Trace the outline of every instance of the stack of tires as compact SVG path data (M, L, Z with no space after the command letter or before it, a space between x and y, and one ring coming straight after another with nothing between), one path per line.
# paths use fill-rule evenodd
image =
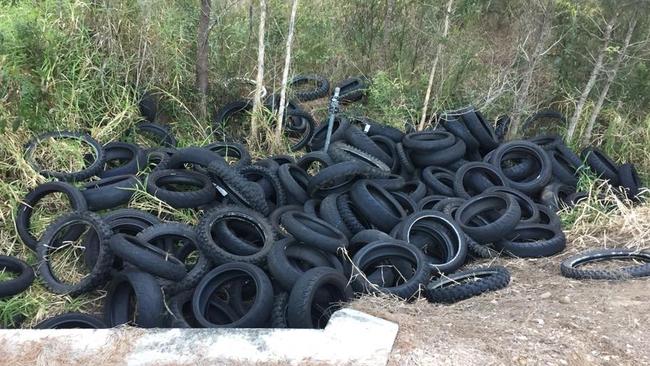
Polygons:
M328 151L323 151L327 124L316 127L299 159L284 154L253 161L244 144L222 141L200 147L174 148L166 131L159 148L147 149L119 141L102 145L84 133L56 132L37 137L27 148L27 159L41 175L57 179L34 188L17 208L16 225L22 242L37 253L37 273L51 292L73 296L100 289L107 290L102 316L68 314L45 321L40 327L111 327L126 323L142 327L276 327L323 328L332 312L356 295L378 292L409 300L422 294L432 302L453 302L507 286L511 277L506 269L498 266L463 268L474 260L502 255L520 257L548 257L565 249L566 241L556 211L562 204L573 200L579 169L585 165L557 136L497 143L493 127L472 107L448 112L440 128L430 131L407 133L365 118L336 117ZM94 148L85 168L77 172L46 171L30 155L43 138L78 138ZM58 191L68 198L71 210L52 223L41 237L34 237L30 223L33 209L41 199ZM56 251L73 242L84 250L81 260L88 274L71 282L60 280L51 261ZM636 183L633 166L614 167L601 152L592 149L584 155L588 166L614 184ZM173 221L163 208L161 216L127 207L133 195L146 191L154 206L185 210L199 217L195 225Z

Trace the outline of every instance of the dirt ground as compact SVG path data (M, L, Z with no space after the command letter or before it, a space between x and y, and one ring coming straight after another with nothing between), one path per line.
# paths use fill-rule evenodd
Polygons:
M561 277L558 264L567 254L556 257L532 260L516 259L497 259L494 264L504 265L511 270L512 278L510 286L500 291L482 295L453 305L434 305L422 300L409 304L396 300L366 296L351 305L355 308L398 323L400 328L388 365L645 365L650 365L650 278L615 282L605 281L578 281Z

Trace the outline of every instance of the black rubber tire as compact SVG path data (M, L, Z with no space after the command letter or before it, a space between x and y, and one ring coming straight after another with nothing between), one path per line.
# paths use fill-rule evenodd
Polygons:
M208 167L208 172L213 181L216 181L226 192L228 197L235 202L251 208L265 215L270 214L270 209L265 199L261 188L257 184L248 181L237 172L228 166L217 162L213 162Z
M479 147L479 143L478 142L467 128L462 121L454 117L447 117L441 119L441 124L446 130L465 142L467 152L474 152L478 151Z
M481 267L455 273L441 277L429 283L424 292L428 301L434 303L455 303L484 293L498 290L507 287L510 282L510 273L506 268L499 266L491 266L487 267ZM475 281L464 282L465 279L475 278Z
M460 115L465 125L479 143L481 151L490 151L494 149L499 145L493 127L487 123L481 113L472 109L472 110Z
M295 91L294 94L297 100L302 101L310 101L322 98L328 95L330 86L328 81L325 77L318 75L313 74L311 75L298 75L293 78L289 83L290 87L294 88L302 84L310 82L315 82L316 86L313 90L305 91Z
M123 324L129 324L144 328L158 328L163 326L164 314L165 311L163 294L157 281L151 274L130 269L113 273L113 279L108 287L104 303L104 313L106 326L113 327ZM135 304L133 309L130 304Z
M383 240L392 240L393 238L389 235L381 231L373 229L368 229L359 232L353 236L350 240L347 250L350 257L353 257L360 249L369 244L376 241Z
M157 148L155 149L149 149L145 150L146 160L146 164L145 169L147 168L151 171L166 169L168 168L168 165L172 155L175 153L175 149L167 148Z
M337 87L340 88L339 101L343 105L359 101L365 96L368 88L367 80L363 77L351 77L338 82L332 89L332 93Z
M598 176L603 179L609 181L610 185L617 186L619 185L618 173L617 175L618 168L614 162L606 155L601 151L592 147L582 150L581 157L594 172Z
M204 147L188 147L176 151L171 157L168 163L168 169L184 169L186 164L190 164L204 168L208 167L210 163L218 163L224 166L229 167L228 165L222 156Z
M274 296L273 305L271 313L271 328L277 329L281 329L288 328L287 312L287 308L289 296L288 292L283 291Z
M411 199L415 202L419 202L421 200L426 196L427 192L427 187L421 180L417 179L415 180L407 181L403 187L402 187L401 191L408 194Z
M205 275L195 289L192 301L192 307L195 318L200 325L207 328L260 328L265 326L270 317L273 304L273 290L271 282L266 274L258 267L249 263L238 263L234 262L221 265L215 268ZM254 300L247 312L238 319L230 323L224 324L216 324L206 319L205 313L208 307L210 299L215 291L222 285L239 278L245 278L253 281L256 289Z
M159 104L159 96L155 93L148 91L144 91L140 97L138 104L140 113L144 119L150 122L155 122L157 119L160 111Z
M457 196L463 198L468 198L482 193L491 186L506 186L506 179L500 171L490 164L482 162L471 162L462 166L456 171L454 179L454 190ZM471 187L467 187L469 183ZM480 176L475 176L480 173Z
M137 186L140 182L136 176L132 175L117 175L84 184L81 188L81 192L84 196L89 210L93 211L97 211L114 208L124 204L128 203L135 192Z
M455 196L454 187L454 179L455 175L453 172L446 169L433 166L429 166L421 171L422 180L434 195L441 195L449 197Z
M548 207L552 210L556 212L560 210L569 204L569 198L571 194L575 193L575 188L571 186L556 182L550 184L545 187L540 194L539 198L539 202L544 205Z
M363 131L372 137L377 136L383 136L388 138L396 143L401 141L405 133L398 129L372 120L366 117L362 117L360 120L364 125Z
M271 225L273 229L276 234L283 238L289 236L285 229L281 226L281 216L286 212L290 211L294 211L303 212L303 206L297 205L286 205L277 208L273 211L271 213L268 218Z
M578 191L571 194L566 198L566 202L565 202L568 206L572 207L582 202L583 201L588 201L589 197L589 193L580 191Z
M341 248L347 247L348 243L347 237L340 231L325 221L308 215L303 212L294 211L290 211L282 214L281 221L287 232L293 236L297 240L308 246L313 246L327 252L336 253Z
M318 218L320 218L320 213L319 215L321 199L311 199L307 201L306 201L303 206L303 212L310 216Z
M317 162L321 164L321 169L330 166L334 164L334 162L330 156L326 153L322 151L312 151L302 156L301 158L297 160L296 165L305 171L307 171L311 168L312 164Z
M59 192L64 194L68 198L72 211L87 211L87 203L82 193L74 186L65 182L48 182L38 186L33 190L28 193L18 206L15 221L16 231L22 242L31 250L35 252L37 244L40 239L35 237L31 232L31 218L34 208L46 195Z
M338 163L321 170L318 174L311 178L308 185L307 193L312 197L324 197L334 193L339 193L347 191L357 179L382 178L388 177L390 173L387 171L382 171L372 167L367 164L356 161L345 161L347 162Z
M208 256L214 263L219 264L231 262L242 262L262 265L266 261L266 257L271 249L275 239L272 227L265 217L254 211L243 207L233 206L221 206L213 209L205 213L201 218L196 228L199 239L197 243L200 250ZM240 255L232 253L220 246L213 236L213 226L220 221L230 218L240 220L256 227L257 233L261 238L262 245L257 252L249 255Z
M517 201L513 196L505 193L494 192L492 193L485 193L470 199L457 210L455 217L463 232L470 236L479 243L487 243L499 240L511 234L520 221L521 217L521 210ZM472 223L472 219L489 210L499 216L487 222L478 222Z
M392 165L392 158L387 154L369 137L363 132L354 126L350 126L344 133L345 139L348 144L377 158L383 162L388 165Z
M74 312L70 312L48 318L42 321L33 327L33 329L103 329L108 328L104 321L92 315Z
M122 175L136 174L146 167L147 157L144 150L134 144L122 142L112 142L103 146L105 154L105 165L112 161L116 160L120 161L120 165L116 167L103 170L97 175L101 178L105 178Z
M296 162L294 157L290 155L284 154L280 154L276 155L273 155L268 158L272 159L280 165L289 164L295 164Z
M568 159L562 154L556 150L552 150L548 152L551 161L553 174L554 178L564 184L575 187L578 182L578 170L580 166L574 166L569 159Z
M289 292L297 280L309 269L316 267L330 267L342 273L343 269L340 261L334 254L323 251L315 247L302 244L298 242L293 238L290 237L277 241L274 245L268 256L268 268L269 272L279 286Z
M465 235L461 228L451 216L441 212L430 210L424 210L413 214L406 218L401 224L395 236L396 238L413 245L421 246L412 242L411 234L415 234L416 229L421 232L426 231L430 234L431 241L435 241L444 246L446 254L445 258L441 258L442 263L434 263L429 261L428 265L433 273L450 273L458 269L464 264L467 254L467 245ZM444 240L444 244L439 242Z
M509 179L518 181L523 180L530 179L531 176L535 176L538 166L534 160L530 159L523 154L516 154L516 159L521 159L519 162L511 166L501 167L501 170L504 176ZM490 154L486 155L486 159L485 162L491 163L491 159L495 150L493 150Z
M386 178L375 179L371 180L376 184L385 189L392 192L399 191L403 188L406 183L405 179L402 176L392 173Z
M565 158L570 164L578 169L582 167L584 163L580 157L572 150L561 140L555 147L555 150Z
M625 163L619 167L618 172L619 183L624 190L626 197L634 201L638 200L638 195L642 186L642 184L638 174L635 166L629 163Z
M353 235L351 231L347 227L338 209L337 204L337 199L340 194L330 194L321 201L319 213L319 217L333 226L343 233L347 238L351 238Z
M120 233L134 236L143 230L153 225L160 224L160 220L155 216L147 212L129 208L122 208L109 212L101 217L110 228L114 234ZM85 264L89 268L93 267L98 257L100 244L95 236L92 236L83 242L85 246L84 257ZM123 267L120 259L116 257L112 267L119 269Z
M123 234L114 234L109 241L109 246L115 255L123 259L141 270L161 278L176 281L181 280L188 274L184 263L171 254L137 237Z
M444 150L453 145L456 141L456 137L449 132L441 130L434 131L428 131L414 132L406 134L402 140L402 143L404 147L410 150L414 150L430 152Z
M418 294L420 287L427 283L430 275L430 268L426 265L425 257L421 250L414 246L402 241L401 240L381 240L370 243L359 250L353 257L353 278L352 286L357 291L373 293L383 293L392 294L404 299L409 299ZM410 277L405 282L395 286L387 287L379 287L368 281L366 275L367 267L391 258L394 260L404 261L415 267Z
M500 143L504 141L508 132L510 128L511 122L511 117L507 115L501 115L497 117L495 124L495 136L497 137L497 141Z
M428 152L421 150L413 150L409 151L409 155L414 165L421 168L432 165L445 166L461 159L466 153L466 149L464 141L461 139L455 139L455 143L450 146L441 150Z
M36 251L38 262L37 270L40 277L43 281L45 286L51 291L58 294L66 294L70 296L75 296L95 289L107 282L109 278L110 269L114 259L114 257L109 247L108 242L113 234L110 228L97 214L87 211L74 212L61 216L49 226L36 246ZM56 250L59 246L59 243L55 243L57 236L61 230L79 223L84 223L91 227L96 234L96 236L99 241L99 250L96 261L89 274L85 276L76 283L64 283L60 281L52 271L48 259L48 255L52 249Z
M158 123L148 122L142 122L137 125L137 133L147 133L154 136L158 138L157 142L159 146L166 147L176 147L178 143L176 139L171 132L167 126Z
M171 328L200 328L200 326L194 317L192 310L192 306L193 290L189 290L177 294L170 298L166 303L168 310L168 321Z
M87 134L81 133L77 133L66 131L58 131L54 132L50 132L40 135L33 139L26 145L25 158L32 168L45 177L49 177L65 181L74 182L83 181L93 176L98 174L103 170L105 162L105 156L104 151L100 143ZM68 172L48 171L39 166L32 156L34 150L41 141L50 138L63 138L80 140L84 142L92 148L95 160L88 166L77 172Z
M557 229L558 230L562 230L561 221L559 217L556 212L552 210L547 206L540 204L536 204L540 214L540 218L538 224L548 225Z
M566 245L566 238L563 232L552 226L540 224L523 224L516 227L510 234L506 235L500 240L495 242L495 247L500 250L516 257L529 258L545 257L554 255L565 249Z
M442 199L436 203L431 209L435 211L443 212L454 217L456 209L463 205L466 201L466 199L458 197L449 197ZM453 211L447 211L450 210L452 210L453 207Z
M3 298L12 296L23 292L33 283L35 276L34 270L25 262L15 257L10 256L0 255L0 272L9 272L17 275L16 277L8 280L0 280L0 299Z
M529 196L522 192L514 188L503 186L495 186L487 189L484 193L500 192L512 195L517 201L520 207L521 211L521 215L520 224L533 223L537 223L540 219L540 215L539 211L538 206Z
M502 253L496 250L489 244L480 244L473 240L470 236L465 236L468 244L468 253L472 256L478 258L489 259L498 258Z
M406 214L409 215L417 211L418 211L418 205L409 195L404 192L396 191L392 191L391 194L400 205Z
M564 143L561 136L554 134L548 134L544 135L539 135L532 138L527 139L527 141L534 143L543 148L544 150L549 151L556 150L557 146Z
M390 173L391 170L389 166L385 164L382 160L372 155L354 147L339 141L331 144L328 153L334 161L339 163L349 161L357 161L365 164L373 168L382 172Z
M279 167L277 174L282 185L287 193L287 202L290 204L297 204L301 205L310 198L306 190L310 180L310 175L296 164L284 164Z
M396 143L388 137L380 135L372 136L369 138L389 157L389 161L385 162L390 166L391 172L396 174L399 173L400 167L400 163L396 148Z
M404 175L407 174L411 175L415 171L415 167L412 162L410 156L406 152L401 142L395 145L396 150L399 163L401 169L400 174Z
M213 134L218 138L222 138L226 123L226 120L234 115L242 113L248 113L252 110L253 104L251 100L243 99L231 102L225 105L218 109L214 115L212 120L212 124Z
M290 293L287 305L287 315L288 325L292 328L305 328L320 329L324 328L332 313L340 308L340 302L346 302L353 296L351 288L348 285L348 280L339 272L333 269L324 267L317 267L305 272L294 285ZM320 308L323 312L319 316L313 312L316 308ZM327 291L327 301L319 298L324 296L322 291Z
M148 177L146 183L146 188L147 192L175 208L193 208L208 204L216 200L217 196L216 190L209 177L203 174L194 171L174 169L153 171ZM177 191L165 188L170 184L180 184L189 185L197 188L196 190L186 191Z
M358 209L351 201L349 194L342 194L337 197L337 207L340 214L345 224L350 231L353 235L363 230L373 228L371 224L359 213Z
M308 145L311 151L320 150L324 148L328 127L328 121L326 120L317 126L311 139ZM330 142L334 142L339 140L343 140L345 131L350 125L350 121L346 118L342 116L337 115L334 120L333 124L332 133L330 138Z
M388 232L404 218L406 214L402 207L389 192L377 184L370 180L362 180L354 184L349 194L351 200L360 213L371 224L382 231Z
M273 209L283 206L287 204L286 191L279 178L276 173L264 167L256 165L249 165L239 170L239 173L247 180L258 184L264 193L266 199L272 202Z
M304 126L300 130L293 129L288 126L284 129L284 134L292 137L301 136L298 140L290 146L290 151L294 152L303 149L311 140L316 130L315 122L311 114L301 109L288 109L286 112L287 120L292 120L299 119Z
M613 280L622 280L631 278L646 277L650 276L650 253L647 252L623 248L613 248L609 249L599 249L591 250L579 253L567 259L562 262L560 268L562 275L569 278L578 279ZM580 266L590 263L618 259L634 259L645 263L616 269L579 269Z
M184 247L179 250L174 251L174 255L182 262L188 256L183 254L183 258L179 258L179 253L183 250L187 251L189 256L191 249L185 249L188 245L195 248L198 252L198 258L195 264L190 267L185 265L187 273L183 278L177 281L161 281L163 291L166 296L170 296L195 287L203 276L212 268L212 263L202 251L198 250L198 237L196 231L188 225L180 223L161 223L142 230L137 236L140 240L155 245L156 241L172 238L177 238L182 239L185 243Z
M251 164L252 159L249 152L243 144L232 142L215 142L203 147L225 158L227 157L232 158L238 158L237 162L233 165L236 169L240 169Z
M501 172L506 179L506 185L528 194L533 194L540 191L543 187L547 185L552 178L553 168L551 161L546 151L537 145L527 141L522 140L518 141L513 141L500 145L494 152L491 161L497 170ZM508 177L503 171L502 165L504 161L508 159L508 154L524 154L524 155L536 160L539 167L533 174L521 180L515 180Z

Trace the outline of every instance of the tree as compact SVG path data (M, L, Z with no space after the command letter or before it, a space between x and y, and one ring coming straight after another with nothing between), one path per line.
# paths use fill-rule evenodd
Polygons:
M253 102L253 107L251 119L251 130L250 143L254 146L259 146L260 141L259 128L263 117L262 112L263 107L262 100L262 93L264 78L264 65L265 43L265 26L267 5L266 0L260 0L260 23L258 29L258 53L257 68L256 85Z
M285 59L282 80L281 84L280 101L278 109L278 116L276 128L276 133L274 143L277 144L281 141L284 117L286 91L291 58L291 47L294 34L296 14L297 12L298 0L292 0L290 20L285 52Z
M609 45L613 28L615 24L618 13L614 13L611 18L606 24L603 36L603 45L597 57L589 78L582 92L573 115L570 120L567 132L567 140L572 141L573 137L587 99L599 76L603 68L604 60L605 55L609 52Z
M636 17L633 17L629 22L623 45L619 51L613 66L607 71L607 77L600 95L592 112L584 135L582 141L585 145L589 143L591 139L594 126L597 118L601 110L611 85L615 79L624 59L626 58L629 45L637 23Z
M434 77L439 59L442 52L443 43L446 39L448 35L449 29L450 17L452 9L453 4L453 0L448 0L446 8L445 18L442 39L437 45L436 54L434 58L429 77L428 84L423 105L421 118L419 123L418 130L423 130L425 126L427 117L427 112L432 89L433 85Z
M525 54L525 59L523 75L518 88L515 93L513 111L511 119L511 125L508 133L508 137L512 138L518 135L519 129L523 115L529 104L530 87L531 87L537 67L542 57L548 52L547 46L547 40L551 34L554 11L554 2L544 0L537 3L539 9L541 14L533 16L535 19L539 19L534 30L534 46L531 55Z

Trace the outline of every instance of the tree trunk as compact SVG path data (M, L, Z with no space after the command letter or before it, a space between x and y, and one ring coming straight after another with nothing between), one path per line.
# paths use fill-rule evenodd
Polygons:
M257 68L256 85L253 102L253 107L251 119L251 144L256 147L259 147L259 128L263 118L262 111L262 95L264 72L265 35L266 5L267 7L266 0L260 0L260 23L258 29L258 61Z
M518 135L521 119L525 110L529 103L529 91L533 81L535 70L540 59L543 55L546 45L546 41L551 32L551 26L553 18L553 11L552 3L547 3L546 7L543 11L542 19L536 32L537 36L533 52L529 60L520 86L516 93L510 129L507 137L512 138Z
M204 122L207 118L207 100L209 84L209 64L208 60L209 50L209 44L208 39L210 27L211 4L211 0L201 0L197 45L196 66L196 86L200 96L200 117Z
M629 24L623 45L617 56L615 63L609 71L603 88L597 102L592 112L582 141L584 145L588 144L591 139L596 120L607 96L609 88L615 79L618 71L620 69L621 65L627 54L627 50L629 46L637 21L636 19L632 19Z
M448 35L450 18L453 2L453 0L449 0L447 4L444 24L443 33L443 39L438 43L437 47L436 52L430 73L426 92L423 106L421 119L417 130L423 130L425 126L427 118L427 112L433 84L434 78L435 73L439 58L442 52L443 43L446 39Z
M298 4L298 0L292 0L292 4L289 27L285 51L285 59L281 85L280 100L278 108L278 119L277 121L275 138L273 142L278 147L282 138L283 120L285 108L286 91L291 58L291 49L294 33L296 16Z
M576 128L582 113L584 106L589 95L596 82L596 81L602 70L604 57L608 51L609 44L614 24L616 20L617 14L615 14L607 24L605 29L603 46L597 57L595 64L587 83L584 88L577 104L573 115L570 120L567 132L567 141L572 141Z

